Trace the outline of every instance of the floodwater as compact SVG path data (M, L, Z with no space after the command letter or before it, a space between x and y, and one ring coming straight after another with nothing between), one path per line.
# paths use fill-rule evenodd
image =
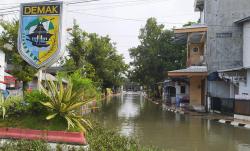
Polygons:
M152 145L164 150L177 151L250 151L250 130L248 129L235 127L228 125L217 123L217 122L208 120L201 116L180 115L180 114L164 111L160 108L162 107L144 99L143 95L127 94L123 94L123 95L110 98L103 102L100 111L94 115L105 127L115 129L123 135L130 136L138 139L141 144L146 145Z

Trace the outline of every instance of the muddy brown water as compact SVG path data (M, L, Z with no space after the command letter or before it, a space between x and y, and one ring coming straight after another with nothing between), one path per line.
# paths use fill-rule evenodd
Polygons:
M104 101L101 106L100 111L94 114L95 118L102 123L105 127L117 130L120 134L137 138L142 145L152 145L164 150L179 151L250 151L250 129L241 128L223 124L208 120L201 116L196 116L182 115L169 112L163 111L161 105L157 105L147 100L141 95L129 93L110 98Z

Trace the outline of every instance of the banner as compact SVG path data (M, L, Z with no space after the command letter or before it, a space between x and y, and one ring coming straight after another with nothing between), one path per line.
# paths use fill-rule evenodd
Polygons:
M23 59L27 61L31 65L37 68L46 67L50 66L58 60L62 53L61 47L62 11L62 2L44 2L40 3L27 3L21 4L21 12L19 30L18 46L19 52Z

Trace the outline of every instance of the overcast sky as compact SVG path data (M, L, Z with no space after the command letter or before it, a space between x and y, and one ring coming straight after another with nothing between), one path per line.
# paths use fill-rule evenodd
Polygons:
M179 27L183 24L189 21L197 21L199 17L199 13L194 12L194 0L101 0L97 2L80 3L73 5L67 5L67 22L66 26L72 26L73 19L76 19L78 24L80 25L82 29L88 32L93 32L97 33L101 35L109 35L114 43L116 42L117 49L119 53L123 54L127 63L130 61L128 49L132 47L137 46L139 42L137 37L139 33L139 29L145 25L147 18L151 17L155 17L159 23L164 24L166 28L170 29L174 27ZM38 2L38 0L0 0L0 15L4 8L9 7L15 6L20 3L27 2ZM19 16L16 12L14 15L5 15L3 19L10 19L14 16L18 17ZM63 0L66 2L70 2L74 1L81 2L87 0Z

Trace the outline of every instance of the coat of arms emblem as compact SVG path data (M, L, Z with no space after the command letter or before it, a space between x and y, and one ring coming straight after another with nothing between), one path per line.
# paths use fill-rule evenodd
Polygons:
M19 33L19 53L28 63L37 68L45 67L50 65L54 63L59 57L62 53L61 48L61 22L62 2L55 2L51 3L37 3L21 4L21 13Z

